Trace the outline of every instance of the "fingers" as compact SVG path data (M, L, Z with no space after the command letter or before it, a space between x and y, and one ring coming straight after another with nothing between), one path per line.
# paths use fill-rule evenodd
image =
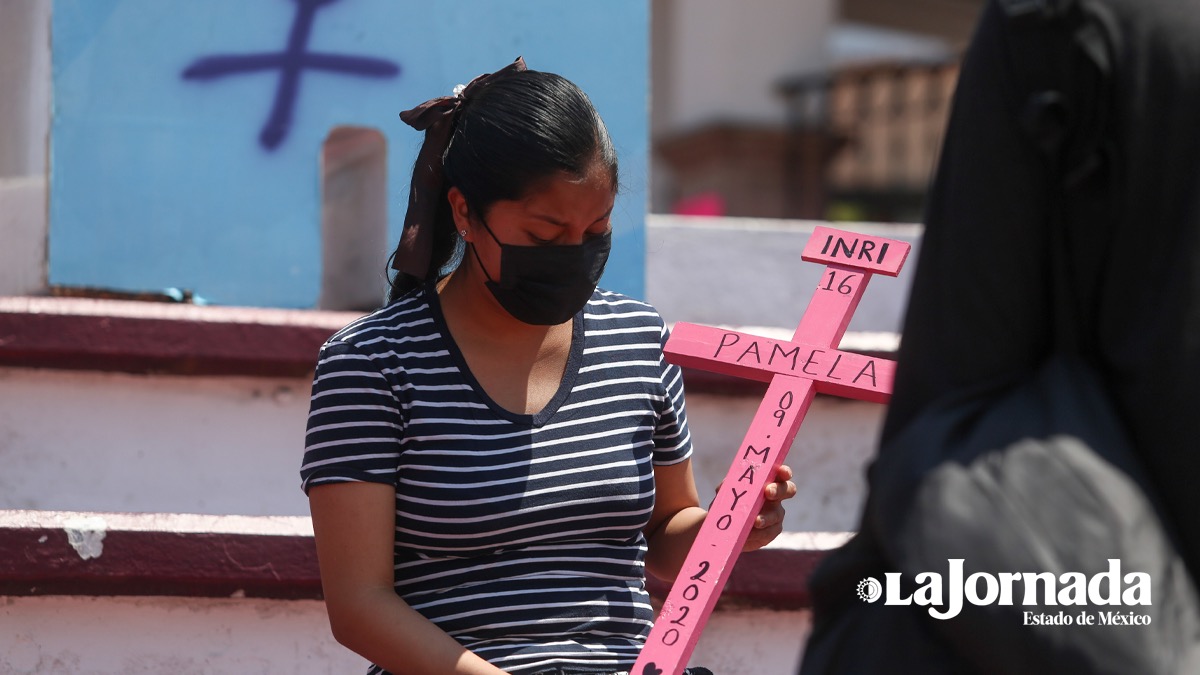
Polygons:
M753 524L751 531L746 541L743 551L757 550L770 542L782 533L784 520L786 513L782 502L795 496L798 492L795 483L791 480L793 473L789 466L781 465L775 474L775 480L764 488L765 501Z
M767 485L764 491L765 496L768 501L780 501L794 497L797 493L797 489L795 483L791 480L793 473L790 467L786 465L781 465L777 471L775 481Z
M769 484L765 489L765 496L768 501L780 501L794 497L797 493L796 485L790 480L785 482L777 482Z
M763 511L757 516L743 548L745 552L756 550L761 548L772 541L782 533L784 510L781 504L777 502L768 502L764 507Z
M759 530L766 529L776 526L782 526L786 513L783 505L779 502L766 502L753 523L753 529Z

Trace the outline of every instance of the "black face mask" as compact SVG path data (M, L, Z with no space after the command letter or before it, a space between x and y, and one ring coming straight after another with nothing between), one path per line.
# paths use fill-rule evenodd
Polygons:
M501 249L500 282L492 280L477 253L475 255L488 280L485 284L502 307L515 318L525 323L535 325L558 325L568 320L584 307L595 289L604 269L611 247L611 232L589 239L578 245L540 245L520 246L501 243L481 218L481 223Z

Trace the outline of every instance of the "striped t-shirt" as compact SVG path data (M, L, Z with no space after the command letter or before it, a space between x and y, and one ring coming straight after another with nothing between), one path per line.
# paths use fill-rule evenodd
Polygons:
M476 382L447 329L433 285L428 284L338 332L322 347L314 381L302 475L304 489L327 483L359 481L386 483L396 487L395 589L405 601L469 649L509 673L525 674L558 667L601 674L629 670L648 634L653 616L644 581L645 528L654 504L653 466L679 463L691 455L680 370L663 360L666 326L650 305L599 289L576 317L568 362L557 393L541 413L519 415L499 407Z

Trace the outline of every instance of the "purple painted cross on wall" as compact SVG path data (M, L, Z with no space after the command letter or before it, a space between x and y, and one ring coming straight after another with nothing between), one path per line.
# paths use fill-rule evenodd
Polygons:
M291 28L286 49L281 52L252 53L231 55L216 55L199 58L184 70L182 78L192 80L211 80L227 75L274 69L279 69L280 75L272 108L259 136L260 142L267 149L274 149L284 140L290 128L302 71L309 69L352 75L387 78L397 75L401 67L389 61L376 58L306 51L317 10L338 0L293 0L298 7Z

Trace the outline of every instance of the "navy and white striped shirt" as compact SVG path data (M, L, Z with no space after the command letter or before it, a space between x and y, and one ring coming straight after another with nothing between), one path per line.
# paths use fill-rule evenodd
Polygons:
M602 673L629 670L648 634L654 617L644 582L645 528L654 504L653 466L679 463L691 455L680 370L663 360L667 328L653 307L619 294L598 290L576 318L568 362L556 396L535 415L516 414L498 406L477 383L447 329L433 285L425 285L390 305L345 327L322 347L314 381L302 475L304 490L326 483L368 481L396 486L395 589L406 602L472 651L511 674L533 673L556 667Z

